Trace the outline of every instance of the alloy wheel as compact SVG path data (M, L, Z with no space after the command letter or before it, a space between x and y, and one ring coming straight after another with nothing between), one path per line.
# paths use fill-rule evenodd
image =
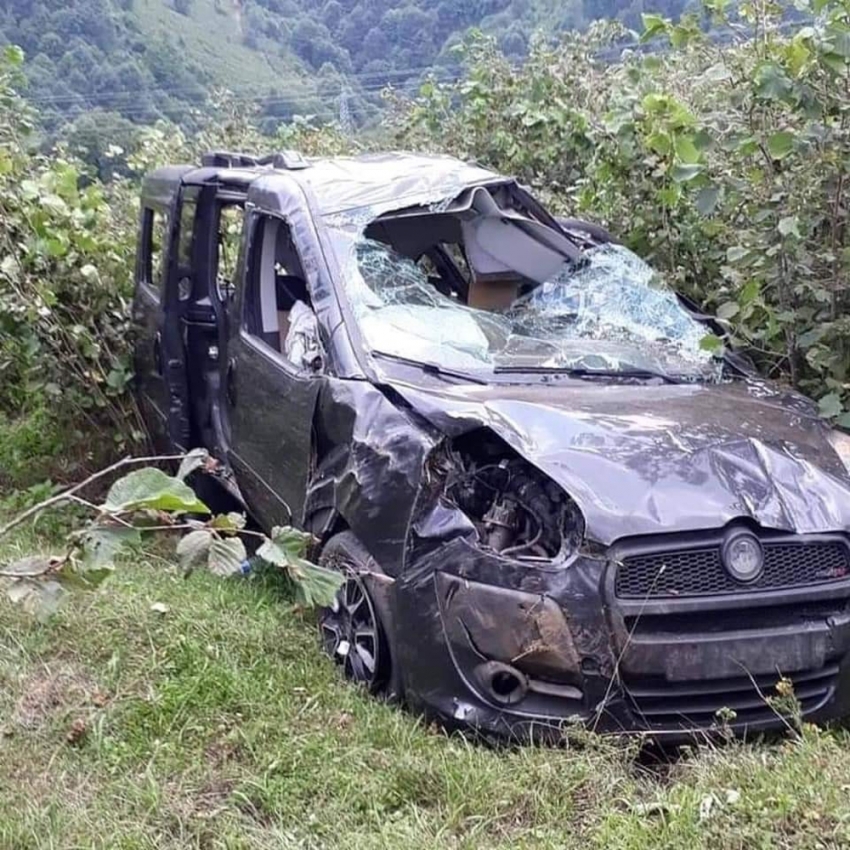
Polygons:
M379 628L373 604L360 578L350 573L337 593L332 606L323 610L320 620L322 642L324 649L343 669L346 677L373 690L379 683L382 659Z

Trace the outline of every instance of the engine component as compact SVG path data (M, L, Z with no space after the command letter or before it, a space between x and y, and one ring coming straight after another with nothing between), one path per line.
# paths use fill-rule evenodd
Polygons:
M489 432L483 438L480 431L457 439L449 449L451 457L445 492L449 499L473 521L483 545L503 555L521 559L552 560L566 549L575 550L582 539L584 530L581 514L576 505L562 489Z

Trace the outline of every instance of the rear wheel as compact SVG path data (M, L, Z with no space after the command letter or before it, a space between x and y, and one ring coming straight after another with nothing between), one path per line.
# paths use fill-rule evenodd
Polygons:
M390 679L391 661L383 624L363 576L380 571L377 565L356 537L346 530L332 538L325 547L320 558L320 565L343 573L345 577L331 607L322 609L318 620L323 649L342 669L347 678L365 687L373 694L383 693Z

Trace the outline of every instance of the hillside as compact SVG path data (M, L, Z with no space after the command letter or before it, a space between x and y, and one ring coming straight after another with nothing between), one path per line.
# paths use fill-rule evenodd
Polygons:
M96 109L116 113L136 123L149 123L163 116L186 123L188 110L203 105L213 87L220 86L249 95L274 94L276 87L284 81L292 97L303 98L315 89L300 78L305 74L298 59L288 51L271 52L247 46L240 7L234 0L191 0L189 4L159 0L72 0L64 4L51 0L0 0L0 40L21 45L27 54L28 95L31 102L38 106L48 127Z
M273 120L306 113L329 119L339 115L341 92L354 121L363 121L373 109L377 94L387 83L403 84L437 65L454 70L456 60L450 50L471 26L496 35L504 52L513 56L525 55L532 32L584 27L594 18L618 16L635 27L645 6L675 16L683 10L687 0L459 0L322 0L115 0L0 0L0 41L21 45L28 56L29 100L38 107L49 130L97 109L135 123L149 123L163 116L190 126L192 110L204 105L213 87L222 87L247 100L261 100L265 116ZM91 129L109 124L113 136L120 135L121 121L101 114L85 120Z

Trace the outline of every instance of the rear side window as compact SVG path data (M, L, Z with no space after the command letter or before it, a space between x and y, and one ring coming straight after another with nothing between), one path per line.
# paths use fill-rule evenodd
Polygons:
M168 225L167 216L160 211L147 207L143 211L141 249L141 281L158 292L161 290L163 271L163 255Z
M197 207L196 201L192 198L184 197L180 211L178 251L178 263L181 268L192 268L194 230Z
M240 204L228 204L220 207L219 212L217 234L217 253L216 286L219 299L224 303L228 303L235 293L236 270L244 218L244 210Z

